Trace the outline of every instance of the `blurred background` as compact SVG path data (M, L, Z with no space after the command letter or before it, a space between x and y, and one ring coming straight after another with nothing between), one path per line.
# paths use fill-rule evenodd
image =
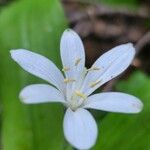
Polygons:
M91 111L98 122L99 134L96 145L91 150L150 150L150 62L150 0L61 0L0 0L0 150L72 150L72 147L65 141L63 133L62 125L64 110L63 106L59 104L53 104L25 105L21 103L18 97L20 91L24 86L35 83L44 83L44 81L34 77L21 69L10 57L9 49L23 48L28 49L48 57L58 65L61 69L61 63L59 53L59 43L62 32L67 28L73 28L81 37L84 42L86 57L86 66L89 67L99 56L113 47L123 43L132 42L136 48L137 54L133 62L126 72L103 86L97 91L120 91L134 95L140 98L144 104L144 108L142 112L134 115L109 113L97 111Z

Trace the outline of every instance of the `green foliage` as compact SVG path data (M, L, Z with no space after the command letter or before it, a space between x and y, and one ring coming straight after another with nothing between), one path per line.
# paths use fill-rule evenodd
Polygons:
M97 144L94 149L95 150L103 149L104 150L114 150L112 149L119 150L141 150L139 149L149 150L150 148L150 143L149 145L150 137L150 128L149 124L150 118L149 112L150 114L150 99L149 101L150 95L150 91L149 93L150 87L150 79L146 76L143 74L139 72L138 72L131 76L131 78L127 81L123 81L118 84L117 90L127 93L129 93L136 96L142 100L144 104L144 108L142 112L138 114L119 114L109 113L101 122L100 120L99 130L100 132Z
M64 142L62 126L63 107L61 105L53 104L26 105L22 104L18 98L19 91L26 85L29 84L43 82L35 77L33 77L21 69L10 57L9 51L10 49L21 48L29 49L44 55L48 57L53 61L60 67L59 46L59 42L61 34L66 27L66 21L60 3L56 0L24 0L13 3L1 11L0 18L0 54L1 58L0 63L0 74L1 92L0 94L3 106L2 138L2 142L3 150L53 150L51 149L59 150L63 148Z

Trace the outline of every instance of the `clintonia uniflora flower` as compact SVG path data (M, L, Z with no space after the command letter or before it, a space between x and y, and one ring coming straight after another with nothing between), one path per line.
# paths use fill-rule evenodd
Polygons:
M89 149L95 144L97 136L98 131L96 123L92 115L87 109L93 109L112 112L127 113L137 113L141 111L143 106L142 102L137 98L131 95L119 92L105 92L91 95L95 90L113 78L117 76L123 72L131 63L135 55L135 49L131 43L120 45L114 48L107 52L97 59L95 63L88 69L85 68L85 53L83 44L79 36L72 29L66 29L61 37L60 50L64 75L60 71L53 62L43 56L27 50L21 49L11 50L11 57L25 70L32 74L45 80L51 84L33 84L26 87L20 92L20 98L24 103L31 104L49 102L61 102L67 109L65 113L63 124L64 134L68 142L73 146L79 149Z

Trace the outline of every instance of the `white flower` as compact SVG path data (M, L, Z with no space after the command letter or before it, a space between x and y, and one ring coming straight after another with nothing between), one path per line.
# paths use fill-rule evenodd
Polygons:
M48 59L40 55L27 50L21 49L15 50L11 50L11 57L24 69L30 73L45 80L49 83L53 85L45 84L36 84L30 85L26 87L21 91L20 96L21 100L25 103L31 104L35 103L54 102L60 102L64 104L67 109L64 118L63 126L64 130L64 134L68 142L73 146L79 149L89 149L95 144L97 136L98 131L96 123L93 117L90 112L85 109L91 108L99 110L115 112L124 113L137 113L141 111L143 106L142 102L137 98L133 96L126 94L118 92L106 92L97 94L89 95L94 91L102 85L117 76L125 70L129 66L133 59L135 54L135 49L131 43L121 45L114 48L109 51L101 56L89 69L85 69L85 54L83 45L81 39L72 29L68 29L64 31L62 36L60 45L61 59L62 59L64 76L54 63Z

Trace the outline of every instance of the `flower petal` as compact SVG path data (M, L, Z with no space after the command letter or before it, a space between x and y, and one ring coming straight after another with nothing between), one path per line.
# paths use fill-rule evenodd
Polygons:
M67 83L66 81L67 87L67 98L70 99L71 94L74 89L78 87L75 86L78 84L77 82L80 77L83 74L85 65L85 53L83 44L80 38L77 33L70 29L66 29L68 30L65 30L63 34L62 34L60 46L61 53L61 57L63 66L63 70L65 74L66 78L68 81Z
M85 79L82 89L83 93L85 93L88 95L89 95L99 87L108 81L117 76L125 70L131 63L135 55L135 49L131 43L127 43L129 44L124 44L116 47L112 49L104 54L95 62L91 68L91 71L89 71ZM94 70L92 70L92 68L97 68Z
M63 91L64 87L64 83L63 82L64 78L60 71L55 65L55 64L45 57L43 56L30 51L22 49L17 49L19 50L11 50L11 56L22 68L30 73L47 81L55 86L62 91Z
M30 85L26 87L21 91L19 96L22 101L22 102L30 104L38 103L53 102L60 102L65 103L64 97L60 91L53 87L49 85L45 84L32 84L34 85Z
M88 99L85 104L84 108L89 108L96 109L100 110L113 112L128 113L137 113L141 111L143 107L143 103L137 98L131 95L125 94L126 93L114 92L104 92L106 93L96 94L88 97Z
M78 77L82 72L84 68L85 64L85 56L84 47L82 42L80 38L77 33L70 29L66 29L68 30L65 30L63 34L62 34L60 47L61 51L61 57L64 68L69 69L68 71L65 71L65 74L69 77L67 78L74 77Z
M97 126L95 121L91 114L86 110L81 108L76 110L77 111L73 111L69 108L68 108L65 115L64 120L63 126L64 128L64 132L65 136L69 143L78 149L89 149L95 144L97 136Z

